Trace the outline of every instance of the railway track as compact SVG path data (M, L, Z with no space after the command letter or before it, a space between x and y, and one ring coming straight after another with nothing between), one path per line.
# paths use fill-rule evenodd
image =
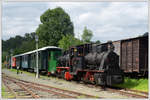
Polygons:
M20 82L25 86L27 86L36 90L44 91L45 92L49 93L53 93L53 94L62 96L62 98L77 98L81 96L82 98L82 96L86 98L100 98L102 97L97 97L90 95L80 93L72 91L66 90L65 90L58 88L46 85L35 83L22 80L10 77L11 76L7 76L7 78L11 79L12 81L12 79L18 82ZM123 95L135 98L148 98L148 93L146 92L138 91L134 90L126 89L115 87L106 87L105 90L113 93L117 92L118 93L122 95ZM86 86L92 88L99 88L103 89L102 88L101 86L97 86L90 84L86 84ZM86 83L81 82L83 83L77 83L80 84L84 84Z
M125 88L113 87L106 87L105 90L108 91L112 92L112 93L116 92L121 94L122 95L123 95L136 98L148 98L148 94L149 96L148 92L145 92L137 90L133 90ZM78 84L83 84L88 87L96 88L100 88L103 89L103 87L101 86L97 86L90 83L87 83L87 84L83 82L78 82ZM77 81L72 81L75 82Z
M43 92L47 93L52 94L59 97L60 98L82 98L80 97L85 98L100 98L102 97L98 97L86 94L76 92L62 89L50 86L37 83L35 83L27 81L22 80L8 76L7 76L3 74L3 80L11 81L12 82L16 84L18 84L23 87L27 87L37 91L37 90ZM41 97L42 99L42 96Z
M40 96L36 94L26 87L21 84L17 83L14 83L8 80L4 79L2 79L2 80L4 84L8 89L15 97L16 98L40 98Z
M123 95L130 96L128 97L141 98L148 98L148 94L147 94L140 92L136 91L136 92L128 89L128 90L124 89L120 89L119 90L117 89L116 89L112 88L114 89L110 88L106 88L106 90L114 92L117 92Z
M104 88L100 86L96 86L91 84L87 84L87 86L91 88L91 87L94 88L92 87L96 88L100 88L106 90L104 91L109 91L113 93L117 92L118 93L122 95L123 95L136 98L148 98L148 92L145 92L136 90L132 90L123 88L113 87L106 87ZM82 83L81 82L81 84L82 84Z

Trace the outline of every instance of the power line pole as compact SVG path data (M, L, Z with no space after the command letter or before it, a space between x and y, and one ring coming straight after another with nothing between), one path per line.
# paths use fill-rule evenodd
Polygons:
M36 69L37 67L36 74L36 78L39 78L39 73L38 60L38 35L35 35L36 47L36 51L37 49L36 54Z
M10 51L11 55L11 61L10 59L11 63L10 62L11 66L10 66L12 70L13 58L12 56L14 55L12 54L13 52L12 48Z

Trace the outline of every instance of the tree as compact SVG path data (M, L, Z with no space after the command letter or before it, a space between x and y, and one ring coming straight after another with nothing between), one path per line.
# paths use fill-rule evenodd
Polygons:
M58 41L61 40L63 35L65 35L69 34L74 35L74 34L73 30L74 32L73 24L70 19L70 16L61 8L60 7L53 9L49 9L40 16L40 19L42 24L40 24L36 31L37 35L38 33L39 39L39 46L41 47L45 46L50 45L58 46Z
M2 40L2 54L5 56L2 58L6 58L5 57L6 52L10 57L10 50L13 49L13 50L12 54L15 55L27 52L35 49L35 33L25 33L25 36L21 37L23 36L18 35L14 37L9 38L11 39L6 40Z
M12 50L13 48L13 50L20 47L22 43L24 40L24 38L18 35L14 37L11 37L11 38L7 40L3 40L2 43L2 51L9 52L11 48Z
M76 38L72 35L65 35L67 36L63 36L61 40L59 40L59 47L64 49L65 50L69 49L69 47L78 45L83 44L83 42Z
M82 38L83 42L87 43L91 42L90 41L93 36L93 34L91 30L87 29L87 27L84 27L83 34L82 33Z
M98 44L102 43L98 40L94 43Z
M6 59L6 56L8 56L8 52L2 52L2 61L3 63Z

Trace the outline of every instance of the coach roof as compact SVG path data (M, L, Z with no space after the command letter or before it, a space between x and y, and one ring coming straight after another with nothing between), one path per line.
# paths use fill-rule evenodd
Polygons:
M49 49L54 49L61 50L61 48L54 46L45 46L47 47L40 48L37 50L30 51L25 53L13 56L14 57L22 56L25 55L37 52L37 51L41 51Z

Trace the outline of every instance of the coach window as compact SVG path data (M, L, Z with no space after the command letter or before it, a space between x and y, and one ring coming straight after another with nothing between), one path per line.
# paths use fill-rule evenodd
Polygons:
M25 55L24 57L24 62L25 60Z
M25 57L24 55L25 59L24 59L26 62L26 55Z
M32 61L33 59L33 53L32 55Z
M56 61L59 55L57 50L55 53L55 59Z
M28 55L26 56L26 60L27 62Z
M22 61L24 61L24 56L22 56Z
M32 61L34 61L34 54L32 54Z
M22 57L22 62L23 60L23 55Z
M39 61L41 57L41 53L39 51Z
M33 58L33 57L31 54L31 62Z
M56 60L59 56L59 54L58 50L55 54L55 55Z

